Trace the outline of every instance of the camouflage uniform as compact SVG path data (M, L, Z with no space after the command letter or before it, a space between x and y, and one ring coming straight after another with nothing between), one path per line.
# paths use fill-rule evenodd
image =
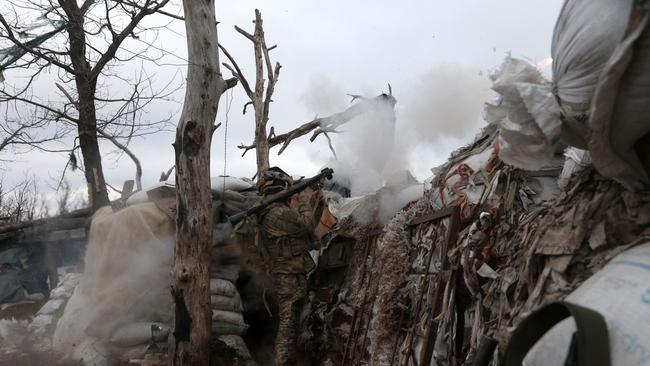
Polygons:
M318 242L313 233L315 225L313 206L308 197L299 196L297 209L290 207L288 203L273 203L258 215L262 237L268 258L267 263L268 271L273 277L279 300L279 327L275 345L276 360L277 366L294 365L296 361L296 347L300 309L307 292L307 273L314 269L315 264L307 250L318 248Z

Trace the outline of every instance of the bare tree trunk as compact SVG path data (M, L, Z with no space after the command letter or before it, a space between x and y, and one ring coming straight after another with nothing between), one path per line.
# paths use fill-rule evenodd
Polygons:
M83 89L78 86L79 94L79 121L78 125L79 143L83 157L86 181L88 185L90 205L94 211L101 207L109 204L109 200L101 162L101 154L99 148L97 136L97 125L94 101L94 90L89 91L90 86L86 85Z
M176 155L177 212L175 256L171 274L174 319L172 332L170 336L170 362L174 365L208 365L212 320L209 286L209 273L211 258L212 232L212 206L209 175L211 133L216 116L219 99L226 86L219 71L215 9L214 0L201 1L183 0L188 48L188 68L187 85L184 104L178 127L174 146Z
M256 155L257 171L258 175L269 168L269 137L266 129L268 122L270 105L275 85L278 79L281 66L278 62L273 68L269 54L269 51L277 46L267 47L263 27L263 20L260 12L257 8L255 11L255 29L253 35L235 25L235 29L253 43L254 49L256 71L255 76L255 86L253 91L236 62L224 47L220 47L233 66L224 63L224 66L230 70L235 78L240 81L250 100L246 105L252 104L255 111L255 136L253 145L256 147ZM265 88L264 72L266 68L267 76L267 84ZM244 113L246 109L245 105Z
M83 26L84 19L83 12L74 0L60 0L61 5L68 17L67 31L70 39L70 57L75 73L75 81L78 93L79 102L78 107L79 114L78 123L79 145L81 149L84 162L85 176L88 187L90 205L95 210L109 203L108 194L104 178L97 136L97 124L95 104L96 78L91 76L91 68L86 59L86 36Z
M265 118L261 107L259 108L255 107L255 118L256 122L255 135L256 158L258 177L259 177L261 172L268 170L270 166L269 157L269 143L267 133L267 123L268 117Z

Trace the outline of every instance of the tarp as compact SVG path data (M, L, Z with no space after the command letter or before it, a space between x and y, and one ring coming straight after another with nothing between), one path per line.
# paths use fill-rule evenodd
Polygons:
M168 324L171 319L171 295L169 289L169 273L173 252L173 231L172 222L164 212L158 209L154 203L147 202L125 208L114 213L111 207L100 208L93 217L85 261L85 269L81 282L70 299L54 334L53 347L57 352L77 358L87 355L88 350L106 345L115 331L125 324L146 321L157 321Z

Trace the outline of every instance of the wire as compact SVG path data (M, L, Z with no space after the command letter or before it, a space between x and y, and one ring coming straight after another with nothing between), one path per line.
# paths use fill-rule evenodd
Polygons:
M224 126L224 155L223 176L222 199L222 204L225 204L225 193L227 170L227 164L228 134L228 127L229 115L231 107L233 100L233 87L230 90L230 95L226 94L226 108Z

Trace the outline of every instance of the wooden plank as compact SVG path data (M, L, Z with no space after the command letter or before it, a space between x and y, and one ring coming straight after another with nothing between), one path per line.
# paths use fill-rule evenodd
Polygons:
M421 355L421 365L429 365L432 358L438 331L439 321L436 321L441 310L444 290L445 278L441 274L438 278L433 298L435 299L434 305L428 319L429 325L425 335L424 344ZM441 251L441 273L449 270L449 262L447 254L451 246L455 245L460 227L460 210L458 206L453 206L450 215L451 219L451 223L448 229L448 237Z
M51 225L55 228L69 228L78 227L82 225L72 224L78 226L70 226L69 223L74 222L83 222L83 220L92 216L92 208L86 208L78 210L56 217L46 218L23 222L7 225L0 227L0 234L16 231L31 227L47 225ZM73 221L76 219L81 221Z
M437 210L432 213L427 214L416 217L409 223L410 226L414 226L420 224L436 220L447 216L451 216L454 212L454 211L458 210L458 206L453 206L438 210Z

